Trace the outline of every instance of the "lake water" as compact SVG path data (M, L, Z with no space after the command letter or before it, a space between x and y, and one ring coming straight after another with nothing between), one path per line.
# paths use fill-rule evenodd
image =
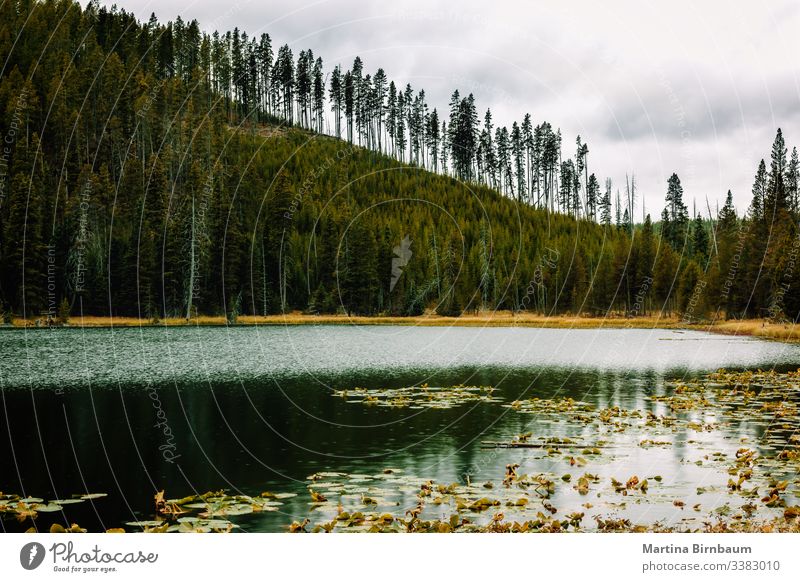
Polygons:
M528 398L581 400L598 408L618 407L664 414L664 405L649 398L665 392L665 380L690 377L719 368L796 369L800 363L800 346L687 331L659 330L590 330L349 326L266 326L96 329L0 330L0 381L3 412L0 416L0 491L59 500L80 493L108 493L108 497L68 507L66 519L93 530L117 527L126 522L153 518L153 494L163 488L171 498L221 489L253 496L267 490L299 493L275 511L240 516L234 520L241 531L284 531L288 524L309 515L308 476L324 470L371 476L389 467L439 483L501 481L508 463L520 463L520 471L558 476L571 471L565 457L518 449L486 449L483 441L507 441L520 433L592 442L594 429L548 415L522 414L502 405ZM671 429L669 446L639 447L642 438L665 438L658 430L604 436L609 451L583 468L602 477L662 477L645 502L605 504L591 510L646 522L681 523L694 518L670 502L679 497L689 504L712 501L695 493L698 486L723 487L728 476L694 461L717 450L731 454L746 441L757 448L766 430L760 422L737 421L698 435ZM333 395L334 390L398 388L426 384L433 386L475 385L494 386L497 403L471 402L445 409L366 406ZM587 499L566 486L551 496L552 505L576 508ZM4 519L2 529L14 532L31 526ZM60 520L59 514L45 514L36 526ZM415 497L410 493L396 502L413 506ZM713 504L727 502L719 493Z

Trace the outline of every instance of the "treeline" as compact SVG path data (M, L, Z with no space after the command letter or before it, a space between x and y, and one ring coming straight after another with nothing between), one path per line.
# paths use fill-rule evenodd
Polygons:
M102 50L115 52L125 61L135 56L138 69L152 74L155 80L179 79L193 87L201 82L216 98L229 123L256 122L276 122L324 133L428 170L491 187L530 205L611 222L612 184L607 180L604 193L596 176L588 172L588 145L577 136L573 158L562 146L562 132L545 120L535 125L529 113L510 127L495 126L490 108L484 112L481 123L473 94L462 96L457 88L452 94L448 111L441 114L427 102L425 89L395 83L381 67L370 74L360 56L355 58L349 70L338 64L326 73L322 58L309 49L295 52L286 44L276 48L269 34L250 36L239 28L223 33L202 33L196 20L186 23L181 18L162 26L153 15L147 24L139 24L128 13L101 8L93 1L84 12L96 21L92 29ZM628 210L635 193L630 190L620 211Z
M611 182L602 189L588 169L588 147L578 139L574 159L562 159L560 132L545 122L534 127L529 116L510 130L493 128L490 111L479 125L473 97L454 94L447 121L428 109L423 91L398 90L382 71L366 75L359 58L348 72L335 67L326 85L321 59L303 50L296 61L287 45L273 52L270 37L249 38L242 32L203 34L196 22L142 23L126 12L63 1L19 1L0 4L0 59L7 64L0 80L2 154L0 161L0 296L5 312L32 317L66 311L156 318L200 314L266 314L287 311L417 314L431 308L447 315L482 309L530 310L546 313L677 313L690 320L724 316L796 317L799 310L797 152L789 156L779 130L768 165L759 166L747 215L738 217L730 195L716 217L689 216L678 175L670 177L661 222L633 225L635 182L629 179L622 202L611 205Z

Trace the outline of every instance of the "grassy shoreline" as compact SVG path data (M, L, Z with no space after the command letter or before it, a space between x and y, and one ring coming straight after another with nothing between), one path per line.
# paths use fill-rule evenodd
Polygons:
M646 316L629 318L619 316L599 317L577 316L547 316L536 314L497 311L457 317L446 317L430 314L409 317L383 316L312 315L298 312L266 316L239 316L236 326L260 325L398 325L441 327L457 326L466 327L524 327L574 329L674 329L704 331L737 336L747 336L791 342L800 341L800 326L787 323L775 323L760 319L736 320L722 320L711 323L688 323L677 317ZM146 327L169 326L228 326L224 316L200 316L187 320L183 318L168 318L155 322L149 319L128 317L75 316L70 318L67 327ZM15 318L12 327L37 327L35 320Z

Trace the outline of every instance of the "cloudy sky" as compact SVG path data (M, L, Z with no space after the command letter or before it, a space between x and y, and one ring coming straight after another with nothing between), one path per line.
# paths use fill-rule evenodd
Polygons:
M767 2L616 0L569 2L547 2L400 0L377 2L346 0L231 0L227 2L204 0L118 0L116 4L146 19L154 10L161 21L180 15L187 20L197 18L204 30L241 28L251 35L269 32L275 44L288 43L296 52L309 47L331 67L338 62L348 68L356 55L361 56L369 73L381 66L396 83L425 89L430 105L445 111L452 89L474 93L481 115L490 106L496 121L509 125L529 111L536 123L546 120L563 129L566 154L579 134L589 143L589 169L623 187L626 173L634 173L648 211L660 212L668 176L674 171L680 175L690 206L693 198L704 212L706 196L714 207L730 187L740 213L749 203L751 182L759 159L768 156L776 128L781 126L789 146L800 145L800 76L797 72L800 49L800 2L789 0Z

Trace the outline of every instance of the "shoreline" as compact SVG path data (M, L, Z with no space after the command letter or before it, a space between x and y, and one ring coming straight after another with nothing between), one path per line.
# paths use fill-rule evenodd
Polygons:
M188 320L181 318L167 318L156 322L144 318L97 316L72 316L67 324L59 327L82 328L214 326L247 326L270 325L296 326L313 325L361 325L447 327L520 327L566 329L668 329L702 331L737 336L745 336L789 342L800 342L800 326L787 323L776 323L761 319L733 320L722 320L711 323L689 323L677 317L667 316L647 316L633 317L547 316L523 313L516 314L506 311L498 311L452 317L429 314L418 316L371 316L315 315L298 312L265 316L240 316L235 324L227 324L225 316L198 316ZM1 326L6 329L15 328L39 329L48 327L41 325L37 326L34 320L15 318L12 324Z

